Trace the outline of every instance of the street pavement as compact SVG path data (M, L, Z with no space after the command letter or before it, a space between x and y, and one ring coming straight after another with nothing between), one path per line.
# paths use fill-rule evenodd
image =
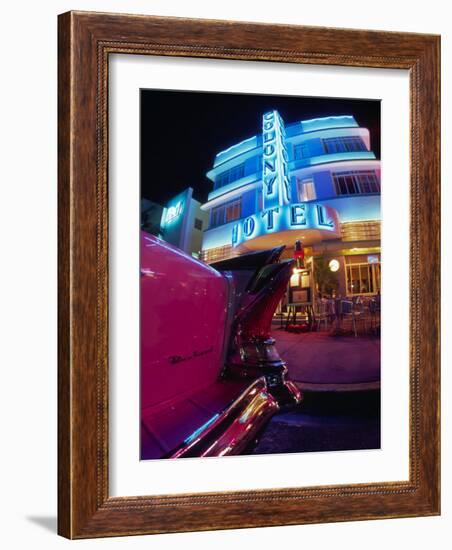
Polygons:
M379 449L381 444L380 431L380 393L377 389L372 391L344 392L305 392L303 402L294 409L276 414L271 420L252 451L252 454L273 454L301 452L339 451L373 449Z
M272 335L276 341L276 346L280 355L288 366L289 376L302 390L320 391L355 390L366 390L379 388L380 378L380 338L376 336L367 336L359 335L355 339L354 335L334 336L326 331L314 332L288 332L274 325Z
M358 450L380 448L380 338L376 336L331 335L328 331L314 332L288 332L274 324L272 335L275 339L278 352L288 366L288 377L298 385L304 394L304 399L299 406L276 414L268 424L251 453L256 454Z

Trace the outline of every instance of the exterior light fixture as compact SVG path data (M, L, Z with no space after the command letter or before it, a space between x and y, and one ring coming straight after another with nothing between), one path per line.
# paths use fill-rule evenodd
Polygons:
M294 269L294 273L298 273L305 267L304 264L304 250L302 244L300 240L295 241L294 254L294 258L296 262L296 269L295 267ZM297 270L296 272L295 269Z
M339 261L336 259L331 259L329 263L329 267L330 271L335 272L336 272L339 270L340 266Z

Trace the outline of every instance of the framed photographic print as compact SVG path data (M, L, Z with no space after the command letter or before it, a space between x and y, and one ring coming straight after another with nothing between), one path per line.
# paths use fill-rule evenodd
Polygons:
M439 36L81 12L68 12L59 17L59 534L77 538L430 515L439 514Z

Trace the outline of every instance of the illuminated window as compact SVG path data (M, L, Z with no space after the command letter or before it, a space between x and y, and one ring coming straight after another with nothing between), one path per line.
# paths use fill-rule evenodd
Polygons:
M215 182L215 189L222 187L245 176L245 164L243 163L236 166L226 171L221 173L216 177Z
M227 223L235 220L240 218L241 216L241 199L238 200L233 202L225 206L225 222Z
M293 152L294 160L298 160L306 158L308 158L310 155L308 147L306 143L302 143L294 145Z
M338 137L322 139L322 143L324 150L326 154L346 152L363 151L368 151L361 137L357 136L345 136L343 137Z
M240 219L241 215L241 198L238 199L225 205L223 205L213 209L211 215L210 227L214 227L228 223L237 219Z
M377 294L380 290L381 286L381 275L380 263L346 263L346 273L347 295Z
M374 171L350 171L346 172L332 173L335 190L337 195L371 194L380 193L380 183L376 174Z
M307 179L303 180L297 180L298 193L298 197L300 202L311 201L316 199L316 195L314 183L312 179Z

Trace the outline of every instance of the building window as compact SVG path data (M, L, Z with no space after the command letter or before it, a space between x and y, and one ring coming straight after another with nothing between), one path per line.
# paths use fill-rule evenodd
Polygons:
M311 177L310 179L300 180L297 181L298 193L298 197L300 202L312 201L316 199L316 195L314 183Z
M355 295L372 294L376 294L380 292L381 278L381 274L380 263L353 263L349 264L346 264L346 273L347 295L351 296Z
M376 194L380 193L380 183L376 174L374 171L351 171L347 172L332 173L332 176L335 188L336 194L339 195L370 194Z
M225 206L225 223L227 223L241 218L241 200L238 200L226 205Z
M324 150L326 154L347 152L364 151L368 151L361 137L357 136L345 136L343 137L326 138L321 140Z
M242 164L235 166L228 170L219 174L215 180L215 189L222 187L245 176L245 165L243 162Z
M202 231L203 223L203 221L201 219L197 218L195 218L194 224L194 228L198 230Z
M256 194L257 198L257 206L256 211L259 211L263 210L263 193L262 189L258 189Z
M241 215L241 198L234 201L218 207L213 209L211 214L211 218L210 227L214 227L240 219Z
M308 147L306 143L300 143L295 145L294 144L293 152L293 156L294 160L298 160L306 158L308 158L310 155Z
M223 206L212 209L211 215L210 226L210 227L214 227L220 225L224 223L224 206Z

